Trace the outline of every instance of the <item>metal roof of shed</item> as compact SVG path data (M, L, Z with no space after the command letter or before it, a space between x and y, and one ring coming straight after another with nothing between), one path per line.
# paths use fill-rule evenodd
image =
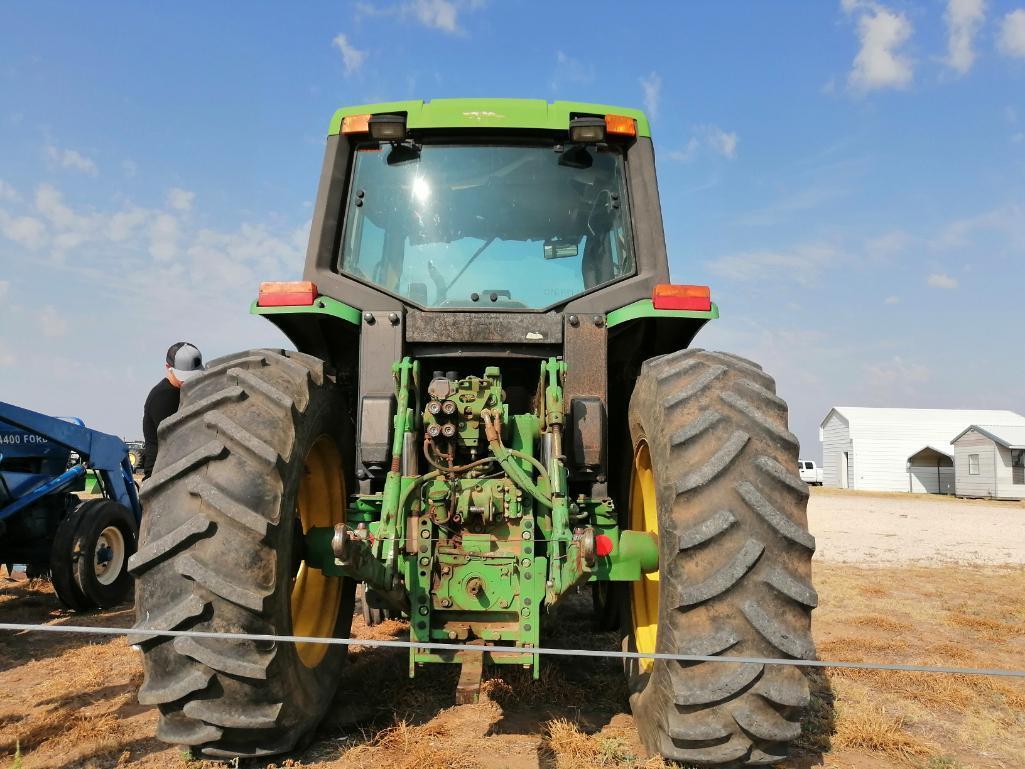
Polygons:
M855 421L862 425L920 424L929 425L950 426L951 431L964 430L967 425L1025 425L1025 417L1012 411L1006 410L919 409L911 408L889 408L838 406L831 409L822 421L820 426L824 426L831 416L835 413L849 424Z
M972 424L953 439L952 444L973 429L1007 448L1014 449L1025 449L1025 425L1006 425Z
M953 454L949 451L935 447L931 445L927 445L912 454L908 458L909 461L917 457L927 455L931 452L942 456L953 461Z

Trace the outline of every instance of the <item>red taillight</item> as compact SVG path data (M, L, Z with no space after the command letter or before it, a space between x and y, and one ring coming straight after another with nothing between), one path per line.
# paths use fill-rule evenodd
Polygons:
M602 534L595 535L595 552L597 556L602 557L608 556L612 553L614 544L612 539L608 535Z
M686 310L711 311L710 288L707 286L660 284L655 287L652 298L654 308L662 310Z
M286 306L305 306L313 304L318 295L318 289L312 281L294 281L292 282L264 282L260 284L257 305L263 307Z

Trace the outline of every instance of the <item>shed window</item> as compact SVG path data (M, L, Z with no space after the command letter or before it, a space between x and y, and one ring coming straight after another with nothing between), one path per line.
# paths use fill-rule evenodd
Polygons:
M969 462L969 475L980 475L980 462L979 464L980 454L970 454L968 458Z

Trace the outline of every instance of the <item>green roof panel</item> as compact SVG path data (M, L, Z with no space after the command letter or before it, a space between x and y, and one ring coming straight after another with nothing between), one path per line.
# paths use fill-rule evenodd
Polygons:
M650 127L646 116L638 109L598 104L560 101L550 102L533 99L478 98L474 99L437 99L426 101L414 100L361 105L343 108L336 111L330 124L329 135L339 134L343 117L351 115L406 112L407 126L412 129L451 128L479 128L490 129L513 128L528 128L548 130L567 130L571 113L624 115L636 119L639 136L650 137Z

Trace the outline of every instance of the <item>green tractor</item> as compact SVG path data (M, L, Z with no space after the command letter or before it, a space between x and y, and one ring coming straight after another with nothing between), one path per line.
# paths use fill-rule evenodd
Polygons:
M795 473L799 444L787 427L787 407L762 367L729 354L688 348L699 328L719 315L706 287L670 285L649 123L640 111L595 104L496 99L440 99L367 105L339 110L331 123L302 282L263 284L251 310L277 325L299 351L257 349L221 358L183 386L180 411L159 426L161 448L153 476L141 488L146 511L132 571L137 580L137 611L146 673L138 700L160 708L159 737L212 758L284 753L305 744L332 701L347 651L344 645L160 636L159 631L185 630L346 638L351 632L357 585L377 614L408 617L410 642L486 646L488 651L410 648L409 675L428 664L462 664L456 700L474 701L484 665L519 665L539 674L547 615L558 602L590 582L599 624L623 629L624 648L635 652L806 659L814 656L809 617L817 599L810 580L814 541L806 526L807 487ZM630 658L625 666L635 723L649 751L703 767L773 763L798 735L810 689L800 669L787 665Z

